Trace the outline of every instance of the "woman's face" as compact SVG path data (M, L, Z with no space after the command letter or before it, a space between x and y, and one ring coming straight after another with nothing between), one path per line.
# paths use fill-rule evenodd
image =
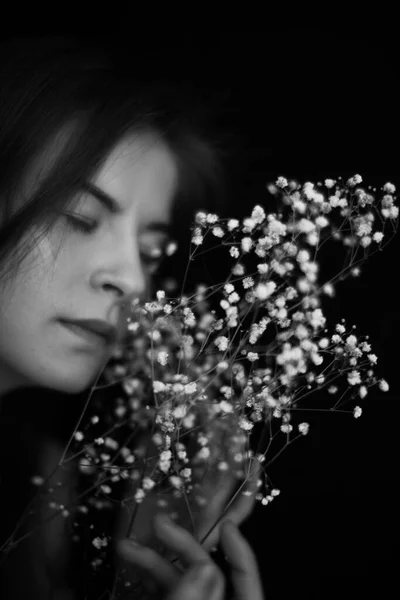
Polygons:
M92 232L75 229L70 218L62 215L50 233L39 240L34 252L25 260L12 281L0 284L0 394L25 386L41 386L72 394L79 393L92 385L107 361L111 358L113 346L100 340L89 342L60 323L60 319L98 319L117 325L120 301L127 297L137 297L143 294L155 263L152 252L162 248L168 240L165 228L169 226L178 176L176 163L172 151L158 138L150 133L129 136L119 143L109 155L104 165L90 183L109 195L121 209L119 213L112 213L94 196L88 193L80 194L78 202L65 211L83 220L82 226L94 225Z

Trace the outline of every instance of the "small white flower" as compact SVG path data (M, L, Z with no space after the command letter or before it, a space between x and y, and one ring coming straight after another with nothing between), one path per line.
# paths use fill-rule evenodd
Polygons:
M153 384L153 390L155 393L159 393L165 391L166 387L164 383L160 381L154 381Z
M360 406L355 406L353 414L354 414L354 418L359 418L361 416L362 412L362 410Z
M234 258L238 258L240 254L238 248L236 246L232 246L229 250L230 255Z
M247 357L247 358L250 362L254 362L258 360L259 358L259 357L258 353L252 352L248 352Z
M251 233L251 231L255 228L257 224L255 220L251 218L245 218L243 221L243 232L247 233Z
M196 213L195 219L196 223L197 223L201 225L205 225L207 221L207 217L206 213L199 211L201 212Z
M81 431L77 431L74 436L75 440L79 442L83 440L84 439L84 435L83 434Z
M276 284L274 281L270 281L264 284L260 284L256 287L255 292L256 297L260 300L264 300L268 298L272 295L276 288Z
M361 175L357 174L347 180L347 184L349 187L353 187L358 184L362 182L362 178Z
M245 270L244 265L239 263L237 263L232 270L232 274L236 276L241 276L244 274Z
M103 538L97 537L92 540L92 542L93 546L98 549L100 549L103 547L107 546L108 544L107 538Z
M214 343L220 351L225 351L228 347L228 342L229 342L228 338L224 336L219 336L214 342Z
M252 246L253 246L253 242L252 238L248 237L246 237L241 240L241 247L243 252L249 252Z
M195 393L197 389L197 384L194 382L190 382L192 383L189 383L184 386L184 390L186 394L190 395Z
M253 208L253 209L251 217L253 219L259 224L261 224L264 220L266 216L264 210L261 206L257 205Z
M280 430L284 433L289 433L293 430L293 426L290 424L286 423L281 425Z
M247 277L245 278L244 278L242 283L244 288L244 289L248 289L254 286L254 279L251 277Z
M164 366L168 363L168 353L164 351L162 351L158 353L157 360L158 363Z
M361 379L360 374L357 370L352 370L348 375L347 379L349 384L352 385L356 385L361 383Z
M332 179L325 179L325 186L329 189L333 187L335 185L336 181Z
M265 274L268 273L269 267L267 263L261 263L257 265L258 272L261 274Z
M392 183L388 182L383 186L383 190L386 192L390 194L393 194L396 190L396 188Z
M323 338L321 339L320 339L318 344L321 349L326 349L328 347L329 343L329 339L327 338Z
M220 227L214 227L212 230L212 234L216 237L221 238L224 236L224 232L222 228Z
M310 427L309 423L305 422L298 424L298 429L303 435L307 435L309 431L309 427Z
M359 395L362 400L368 393L366 386L361 386L359 390Z
M281 176L279 176L275 183L276 183L277 186L283 189L284 188L288 186L288 182L286 178Z
M389 385L386 380L382 379L381 379L379 383L379 389L383 392L387 392L389 389Z
M192 239L192 243L196 245L201 245L203 242L203 237L201 233L201 229L200 228L196 228L194 231L194 233Z
M323 286L323 292L330 297L333 297L334 295L334 288L332 284L330 283L328 283Z
M385 235L381 232L375 232L372 237L372 238L375 242L380 243L382 240L384 236Z
M303 233L310 233L314 231L315 229L315 224L311 221L309 219L303 218L298 221L297 226L298 230Z
M157 300L160 301L165 298L165 291L161 290L160 290L156 292Z
M172 256L176 251L178 247L177 243L173 241L169 242L165 249L165 252L166 256Z
M236 228L239 227L240 222L236 219L230 219L227 224L228 230L231 231Z
M342 334L345 332L345 327L343 325L339 324L337 324L335 329L337 333Z

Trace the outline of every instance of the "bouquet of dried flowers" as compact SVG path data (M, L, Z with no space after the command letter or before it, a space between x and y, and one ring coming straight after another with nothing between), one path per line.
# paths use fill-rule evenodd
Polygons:
M359 277L361 265L370 254L383 248L397 231L398 215L394 185L386 182L378 199L377 189L361 187L362 177L357 174L346 181L327 179L322 183L288 181L284 176L266 187L277 210L271 211L258 204L245 219L223 219L214 214L198 212L193 223L188 268L180 291L167 279L150 302L133 301L129 309L125 338L92 390L93 399L77 423L68 449L72 458L79 461L79 469L88 481L87 493L79 500L78 512L87 519L91 510L101 510L115 503L114 490L122 486L127 492L122 502L126 514L121 534L141 540L149 539L145 515L137 521L141 506L147 505L153 512L164 511L196 531L196 516L206 509L228 476L223 508L214 524L209 521L199 538L215 541L211 534L238 495L252 496L265 507L280 493L268 476L268 467L285 448L309 432L309 423L298 418L312 393L323 390L332 401L327 410L347 412L357 418L361 417L363 400L374 385L384 392L389 389L387 381L375 375L377 359L366 336L356 335L355 326L348 326L345 321L329 324L324 313L323 296L334 297L336 285L348 277ZM222 280L216 284L191 280L191 268L196 260L214 261L216 251L226 265ZM92 567L102 565L110 538L93 529L91 542L97 554ZM94 403L96 389L118 385L119 392L111 404ZM320 267L326 259L334 270L323 281ZM251 449L250 436L256 427L260 433L255 450ZM70 514L68 507L53 505L54 513ZM167 255L177 249L170 245Z

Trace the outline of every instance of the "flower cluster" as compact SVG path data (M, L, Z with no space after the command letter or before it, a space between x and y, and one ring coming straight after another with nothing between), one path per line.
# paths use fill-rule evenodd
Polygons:
M196 469L208 463L220 470L236 470L238 479L243 477L243 462L254 457L264 466L255 499L267 506L280 492L272 484L267 472L274 440L282 440L284 447L308 433L310 424L297 418L311 393L323 390L327 399L334 398L329 410L340 410L346 403L352 406L347 411L357 419L362 413L362 402L374 385L384 392L389 390L387 382L375 374L377 359L366 336L361 336L344 320L328 325L323 306L323 296L334 297L336 283L360 274L360 265L371 253L384 247L397 229L398 213L394 184L385 183L380 199L375 190L361 188L362 176L356 175L346 181L329 179L317 184L310 182L303 184L281 177L266 187L280 209L273 214L258 204L248 217L223 219L214 214L198 212L192 230L190 261L200 260L217 248L223 252L227 265L223 280L214 286L204 283L191 286L185 281L180 295L169 297L167 289L159 289L153 302L132 302L124 345L118 348L103 374L107 386L119 385L119 391L112 407L102 407L75 431L72 449L79 458L81 472L94 480L89 504L101 509L112 501L113 487L127 481L136 483L134 500L138 505L153 491L169 492L159 499L160 506L168 505L168 497L178 498L196 492ZM318 257L333 247L335 256L342 256L340 269L323 281ZM149 458L148 449L137 443L137 434L150 431L155 455ZM262 431L255 452L250 447L250 436L256 425L261 425ZM96 535L95 546L100 549L106 544Z

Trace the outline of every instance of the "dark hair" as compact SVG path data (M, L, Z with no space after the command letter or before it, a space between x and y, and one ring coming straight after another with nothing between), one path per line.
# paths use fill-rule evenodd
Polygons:
M208 128L206 108L190 96L189 88L159 78L152 82L151 74L144 77L135 75L136 66L128 68L129 61L93 41L86 43L70 35L8 39L0 45L0 264L1 277L16 272L22 260L29 254L38 237L26 236L32 227L40 227L41 235L45 235L56 221L60 211L95 173L117 142L128 133L141 130L155 131L173 151L178 161L180 176L180 184L175 207L175 222L182 226L182 221L195 207L217 211L224 201L225 181L223 158L226 152L221 138L215 139ZM26 174L40 155L66 124L73 123L73 131L34 191L16 212L13 208L22 191Z

